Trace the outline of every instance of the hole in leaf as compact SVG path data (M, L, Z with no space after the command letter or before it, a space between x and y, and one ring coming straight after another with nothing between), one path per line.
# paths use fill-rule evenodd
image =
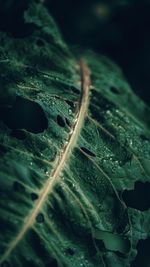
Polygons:
M70 87L70 88L72 91L73 92L76 94L80 94L80 90L77 88L73 86Z
M125 210L121 212L121 215L120 212L120 208L118 204L119 203L115 203L113 209L113 213L115 218L119 218L118 224L116 226L116 231L118 234L121 233L119 234L123 233L127 233L129 230L129 226L128 221L129 221L127 208L123 209Z
M81 150L87 154L92 157L96 157L96 156L93 152L88 149L84 147L80 147Z
M45 243L43 239L41 239L40 232L35 232L37 231L33 229L29 229L31 230L27 233L26 239L27 237L27 242L31 245L32 249L35 253L40 258L41 262L46 263L44 262L48 262L51 259L50 254L45 246ZM37 262L38 267L41 267L41 263L39 266L39 262L35 260L35 262L34 259L35 258L31 258L36 264ZM42 267L44 266L42 263ZM16 266L15 266L13 267L18 267ZM24 265L22 266L24 267ZM28 267L28 265L26 266Z
M25 131L20 129L14 129L13 131L12 129L11 136L12 136L20 140L24 140L27 136Z
M44 221L44 215L41 213L39 213L36 218L36 221L39 223L43 223Z
M131 267L149 267L150 265L150 238L149 238L145 240L141 240L138 242L137 249L138 253L134 261L132 262Z
M120 93L119 89L113 86L110 87L111 92L113 92L115 94L120 94Z
M58 264L56 259L52 259L50 262L45 264L45 267L58 267Z
M56 185L55 190L62 200L65 200L66 199L65 196L64 192L61 187L57 186Z
M22 184L17 181L16 180L13 184L13 190L16 192L20 192L21 193L25 192L25 188Z
M45 44L43 40L41 39L37 39L36 44L40 47L44 46Z
M70 107L74 108L76 106L75 102L68 100L66 100L66 102Z
M122 197L127 206L143 211L147 210L150 206L150 183L147 183L137 182L136 181L134 190L125 190L122 195Z
M148 141L150 139L148 137L143 134L140 135L140 136L143 141Z
M39 104L35 102L25 98L17 96L14 105L10 108L5 108L1 109L1 118L3 121L9 128L14 129L24 129L30 132L34 133L38 133L42 132L48 127L48 123L47 119L43 110Z
M70 121L66 118L65 117L66 124L70 127L71 126Z
M57 116L57 124L61 127L65 127L66 124L64 118L62 116L58 115Z
M31 193L31 199L34 201L38 199L38 195L35 193Z
M75 253L75 249L73 248L67 248L66 251L69 255L73 256Z
M27 75L33 76L31 75L37 75L37 72L36 65L33 69L32 66L26 66L25 68ZM37 95L37 91L35 90L31 92L32 96L36 96Z
M101 251L106 251L106 250L103 240L98 240L96 239L94 240L96 245L99 249Z
M125 254L120 253L122 252L117 251L114 252L118 257L125 258L128 256Z

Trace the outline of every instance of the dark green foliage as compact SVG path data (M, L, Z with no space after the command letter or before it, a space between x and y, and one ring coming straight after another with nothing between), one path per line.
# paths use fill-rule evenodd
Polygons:
M83 65L80 60L73 56L61 37L55 23L41 3L31 2L24 14L25 24L32 24L33 32L23 38L14 38L4 33L0 34L0 75L1 96L0 101L1 117L0 128L1 176L0 181L1 185L0 218L1 231L0 236L0 260L1 266L9 267L54 267L58 266L69 267L124 267L129 266L136 256L136 246L140 247L141 242L149 242L149 205L143 208L133 205L131 196L129 208L125 195L128 191L132 191L137 183L149 183L150 166L149 121L148 113L149 109L131 90L118 67L104 57L88 52L82 55ZM87 65L90 71L91 82L89 100L83 101L84 96L89 93L85 89L87 75ZM80 119L82 108L86 103L85 111ZM79 119L83 122L78 124Z

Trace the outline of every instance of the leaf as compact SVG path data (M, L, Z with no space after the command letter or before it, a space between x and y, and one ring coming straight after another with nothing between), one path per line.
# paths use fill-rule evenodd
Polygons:
M42 5L32 2L24 15L26 24L31 23L34 29L31 35L23 38L13 38L4 33L0 34L1 51L0 68L1 96L0 100L1 110L1 132L0 137L1 165L0 240L0 264L4 267L38 266L43 267L50 266L54 267L58 266L79 267L106 266L110 267L129 266L136 255L136 245L140 239L146 239L149 235L149 210L142 211L126 207L122 194L124 190L133 190L135 182L149 182L150 167L149 169L150 153L148 121L148 108L138 97L134 95L118 67L104 57L99 57L91 52L87 52L79 58L74 57L64 42L53 20Z

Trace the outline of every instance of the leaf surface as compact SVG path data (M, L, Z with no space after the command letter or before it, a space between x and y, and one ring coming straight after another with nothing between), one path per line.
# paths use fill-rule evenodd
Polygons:
M0 241L0 266L24 267L29 266L47 267L65 266L76 267L81 266L90 267L94 266L109 267L130 266L131 261L135 258L137 242L141 239L146 239L149 235L149 210L142 211L126 206L123 196L124 190L133 190L137 180L143 183L149 182L150 166L150 153L148 119L148 108L138 97L134 95L118 67L104 57L87 52L78 58L74 57L64 42L53 20L42 5L33 2L25 13L24 18L27 24L32 23L34 30L30 36L23 38L12 38L4 33L0 34L0 70L1 96L0 100L1 110L1 132L0 136L1 164L1 182L0 221L1 226Z

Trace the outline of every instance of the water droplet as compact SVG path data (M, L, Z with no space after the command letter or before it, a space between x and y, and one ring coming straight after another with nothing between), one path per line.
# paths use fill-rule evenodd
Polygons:
M116 168L114 165L111 170L113 174L114 172L115 174Z
M49 76L45 74L42 76L45 78L49 78Z
M77 103L75 101L73 104L74 109L77 105Z
M14 224L16 224L16 226L19 222L19 220L15 219L13 219Z
M122 129L124 128L120 125L118 125L118 129Z
M72 110L70 108L68 111L69 116L70 115L72 114Z
M63 173L60 173L60 178L63 178Z
M31 167L33 164L33 162L30 162Z
M67 146L68 145L68 141L65 141L64 146Z
M110 110L107 110L106 113L107 115L111 115L111 114Z
M88 264L88 260L85 260L85 264L89 265Z
M132 146L133 145L133 141L130 139L129 141L128 139L129 146Z
M74 120L74 123L78 122L77 121L77 116Z

